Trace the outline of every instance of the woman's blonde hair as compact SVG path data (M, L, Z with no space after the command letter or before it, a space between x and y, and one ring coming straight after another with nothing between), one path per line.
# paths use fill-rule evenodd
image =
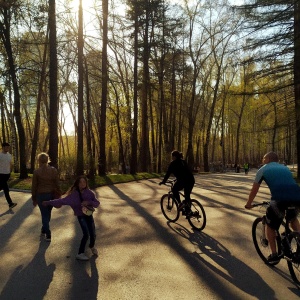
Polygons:
M48 154L43 152L44 153L40 153L38 156L38 163L41 164L46 164L50 163L50 159Z

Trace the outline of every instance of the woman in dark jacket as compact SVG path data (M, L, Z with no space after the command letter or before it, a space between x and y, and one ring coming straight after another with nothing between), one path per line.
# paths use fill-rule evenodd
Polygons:
M179 191L183 189L184 191L185 199L184 204L188 204L188 207L190 207L190 197L195 181L193 174L186 162L183 158L182 153L177 150L173 150L171 154L172 154L172 160L168 167L168 169L165 175L163 181L159 184L165 184L172 173L175 176L177 180L173 187L173 194L180 203L180 198ZM181 205L180 208L181 209L184 205Z

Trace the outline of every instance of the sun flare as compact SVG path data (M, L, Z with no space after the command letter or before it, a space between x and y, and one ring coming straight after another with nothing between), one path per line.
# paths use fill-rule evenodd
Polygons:
M94 6L95 0L82 0L82 6L84 10L88 10ZM80 0L71 0L69 3L70 7L74 10L78 10L79 6L79 4Z

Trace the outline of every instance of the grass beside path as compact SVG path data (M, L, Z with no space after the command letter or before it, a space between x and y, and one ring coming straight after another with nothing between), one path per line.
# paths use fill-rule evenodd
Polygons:
M138 173L134 175L130 174L112 174L104 176L95 176L95 180L89 180L89 184L90 188L94 189L101 186L119 183L124 183L126 182L142 180L143 179L158 178L163 176L162 174L152 173ZM27 190L31 191L32 174L29 174L29 177L25 179L19 179L19 173L12 173L9 182L9 187L12 189ZM72 179L61 180L60 185L63 192L66 192L73 183L75 178L70 178Z
M134 181L143 180L141 179L162 178L166 173L161 174L157 173L144 173L138 173L134 175L130 174L111 174L104 176L95 176L95 181L89 180L89 184L90 188L95 189L95 188L107 185ZM22 190L26 190L31 191L32 174L27 175L30 177L23 179L19 179L19 173L12 173L9 182L9 187L12 189ZM60 181L60 186L63 192L66 192L73 183L76 177ZM289 166L295 180L300 186L300 179L297 178L297 173L295 169ZM250 169L250 175L253 175L253 180L258 169ZM200 174L207 174L204 172L200 172ZM231 172L227 172L230 174Z

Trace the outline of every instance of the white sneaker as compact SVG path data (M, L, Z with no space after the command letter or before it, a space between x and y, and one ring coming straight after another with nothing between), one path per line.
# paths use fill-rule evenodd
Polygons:
M92 255L98 256L98 250L94 247L92 248L90 248L92 253L94 254Z
M86 253L81 253L76 255L76 259L79 260L86 261L90 259L84 254Z

